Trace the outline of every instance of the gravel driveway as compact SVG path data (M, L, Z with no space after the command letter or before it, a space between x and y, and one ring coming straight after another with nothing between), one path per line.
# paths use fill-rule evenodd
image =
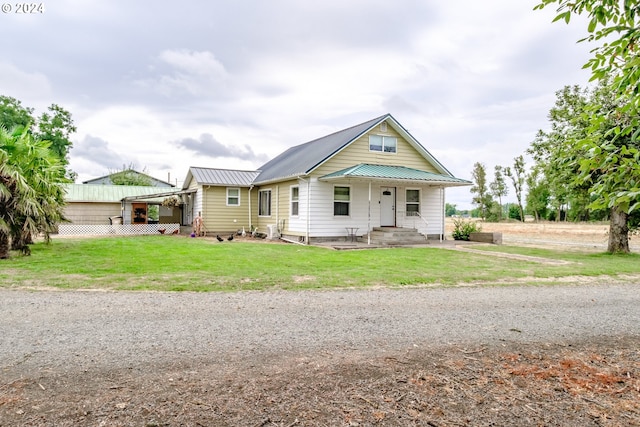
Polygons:
M609 285L422 289L398 289L280 292L205 293L67 292L1 290L0 295L0 369L5 380L43 367L62 371L160 364L178 359L253 360L267 355L288 352L295 354L311 354L323 351L353 351L378 355L419 347L491 345L502 342L570 342L583 339L631 334L640 336L640 284Z
M499 425L640 426L640 283L468 288L428 288L285 292L187 293L0 290L0 427L52 427L99 426L122 427L223 426L291 427L296 426L494 426Z

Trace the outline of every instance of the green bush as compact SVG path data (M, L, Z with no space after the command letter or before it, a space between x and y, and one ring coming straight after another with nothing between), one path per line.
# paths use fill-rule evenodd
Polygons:
M456 219L453 221L454 229L452 235L455 240L464 240L468 241L471 233L481 231L481 227L475 222L471 221L466 221L463 219Z
M509 206L508 217L511 219L515 219L520 221L524 220L523 219L520 214L520 210L518 206L519 205L512 204Z

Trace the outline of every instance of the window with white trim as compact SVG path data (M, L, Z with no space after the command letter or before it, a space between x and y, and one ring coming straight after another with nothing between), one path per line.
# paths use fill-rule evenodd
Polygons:
M397 149L397 138L389 136L377 135L369 135L369 150L372 151L382 152L389 153L396 153Z
M291 187L291 194L290 199L291 203L290 210L290 215L293 216L298 216L299 214L299 187L295 186L296 187Z
M350 187L338 186L334 186L334 216L349 216L350 212Z
M417 216L420 212L420 190L416 189L406 189L406 206L405 208L406 216Z
M260 190L259 193L259 197L258 216L271 216L271 190Z
M238 188L227 188L226 190L227 206L239 206L240 204L240 189Z

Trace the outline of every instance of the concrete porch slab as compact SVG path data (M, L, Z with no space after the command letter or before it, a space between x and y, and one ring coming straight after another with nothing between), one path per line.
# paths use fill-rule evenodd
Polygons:
M437 241L436 240L418 244L397 244L391 245L371 244L367 244L367 242L357 241L352 242L342 240L344 241L331 241L312 243L312 246L324 247L336 250L348 250L371 249L390 248L431 247L452 248L461 243L460 241L450 240ZM469 244L469 241L464 243Z

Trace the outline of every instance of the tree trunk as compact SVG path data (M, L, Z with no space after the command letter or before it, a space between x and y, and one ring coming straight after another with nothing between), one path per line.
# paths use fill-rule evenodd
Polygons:
M629 253L629 241L628 214L616 206L611 209L610 216L610 223L608 247L608 253Z
M0 231L0 259L4 259L9 258L10 250L10 243L9 236L7 233Z

